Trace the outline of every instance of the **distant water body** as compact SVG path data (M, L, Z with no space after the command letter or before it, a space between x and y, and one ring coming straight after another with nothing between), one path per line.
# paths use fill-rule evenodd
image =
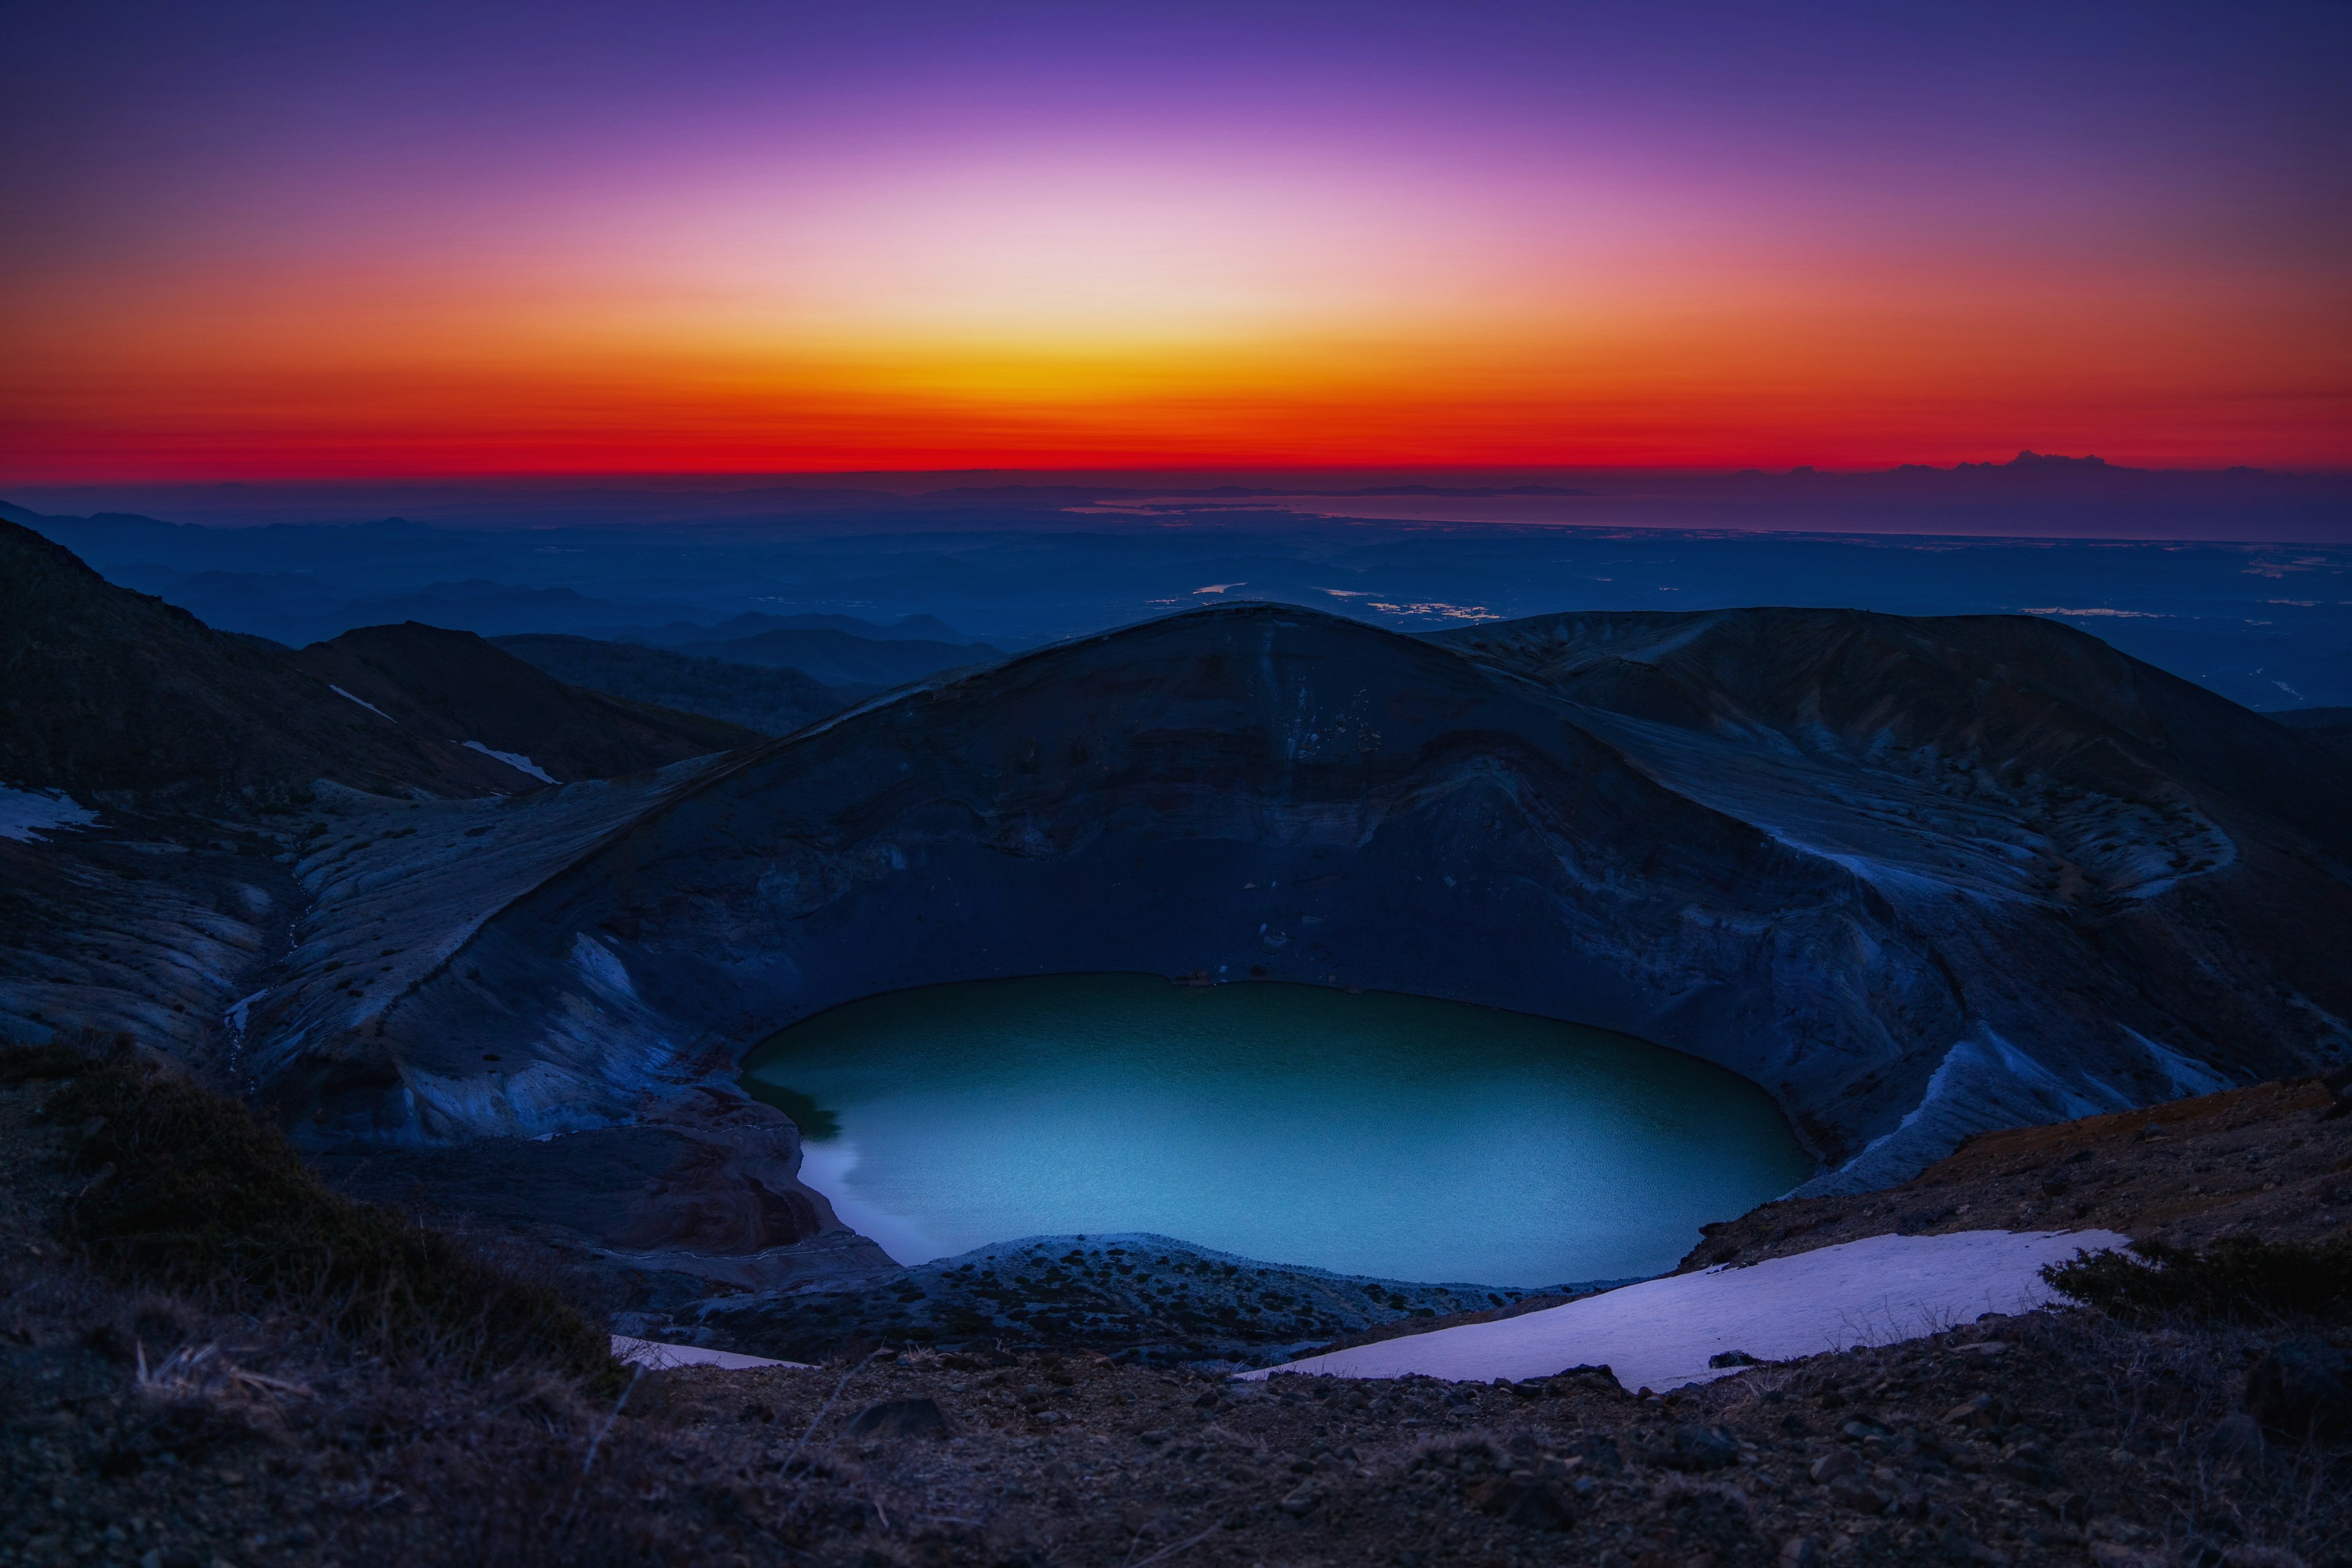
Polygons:
M809 1135L803 1180L833 1200L843 1219L909 1265L1027 1235L1150 1231L1262 1259L1403 1279L1533 1286L1652 1274L1673 1267L1708 1221L1729 1218L1804 1180L1811 1168L1770 1097L1745 1079L1690 1057L1618 1034L1461 1004L1269 983L1181 989L1153 976L1065 975L946 985L877 996L835 1009L772 1036L745 1062L747 1089L793 1116Z

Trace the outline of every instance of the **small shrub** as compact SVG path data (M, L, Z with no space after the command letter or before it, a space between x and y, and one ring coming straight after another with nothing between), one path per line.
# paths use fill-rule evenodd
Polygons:
M2341 1319L2352 1314L2352 1245L2340 1241L2318 1246L2236 1238L2221 1241L2203 1252L2152 1241L2133 1242L2129 1256L2109 1250L2042 1268L2042 1278L2063 1295L2120 1318L2142 1318L2175 1314L2202 1321L2241 1321L2287 1318Z
M55 1080L76 1077L91 1066L89 1059L68 1046L55 1044L26 1047L12 1047L0 1053L0 1084L17 1084L30 1081Z
M339 1333L382 1338L388 1347L433 1352L478 1369L524 1360L541 1360L606 1381L614 1375L608 1340L551 1289L516 1279L452 1237L335 1193L320 1183L276 1129L264 1125L242 1104L118 1057L101 1064L89 1062L48 1102L49 1118L82 1129L78 1163L93 1179L68 1210L62 1229L101 1269L118 1278L205 1294L243 1310L256 1305L321 1311Z

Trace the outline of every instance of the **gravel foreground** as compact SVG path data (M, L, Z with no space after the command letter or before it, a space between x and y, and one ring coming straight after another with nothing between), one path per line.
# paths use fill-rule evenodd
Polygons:
M615 1411L549 1379L458 1388L383 1366L310 1367L250 1326L192 1325L181 1354L217 1345L205 1361L142 1388L110 1336L26 1321L27 1282L12 1270L0 1563L744 1563L1048 1565L1593 1563L1604 1568L1886 1563L2294 1565L2346 1563L2345 1449L2263 1431L2240 1410L2249 1364L2270 1342L2246 1331L2126 1331L2084 1312L1990 1321L1910 1344L1758 1368L1675 1397L1627 1394L1599 1371L1501 1387L1279 1376L1264 1384L1117 1365L1087 1356L882 1353L846 1368L647 1373Z
M38 1085L0 1088L0 1564L262 1568L270 1564L818 1564L824 1568L1102 1568L1591 1563L1605 1568L1911 1563L2315 1568L2352 1563L2352 1446L2306 1418L2336 1393L2294 1415L2249 1397L2291 1363L2330 1364L2313 1326L2130 1325L2079 1310L1984 1320L1911 1342L1748 1369L1676 1395L1624 1391L1601 1368L1502 1386L1278 1375L1261 1384L1067 1349L852 1350L821 1367L730 1373L695 1367L597 1383L530 1365L468 1373L426 1343L392 1353L322 1331L315 1316L255 1314L92 1276L57 1238L58 1218L91 1184L70 1162L76 1131L38 1117ZM2273 1141L2319 1134L2326 1102L2271 1105Z

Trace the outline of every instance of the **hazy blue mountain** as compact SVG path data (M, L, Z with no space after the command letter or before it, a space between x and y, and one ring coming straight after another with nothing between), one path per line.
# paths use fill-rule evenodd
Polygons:
M633 644L556 634L526 634L488 639L496 646L567 684L678 710L709 715L772 736L792 732L881 689L880 684L824 685L795 668L755 666Z
M690 644L734 640L776 630L831 630L870 640L918 640L965 645L979 644L983 640L961 632L931 614L913 614L886 624L845 615L820 614L777 615L762 612L748 612L713 624L685 620L653 626L636 626L586 628L577 635L605 640L674 648Z
M878 641L832 629L771 630L738 639L687 643L677 651L746 664L793 668L825 685L858 684L887 687L918 679L944 670L990 663L1003 657L1002 651L984 644L952 644L910 639Z
M444 795L510 794L546 782L631 773L746 744L758 737L728 723L568 687L468 634L414 625L362 629L296 652L251 636L212 629L184 610L108 583L63 548L28 530L0 521L0 784L72 791L93 799L118 792L207 797L300 787L322 777L391 796L419 788Z

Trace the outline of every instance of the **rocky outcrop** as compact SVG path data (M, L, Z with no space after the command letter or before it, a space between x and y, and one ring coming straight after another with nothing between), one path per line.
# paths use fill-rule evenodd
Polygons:
M326 910L279 991L255 1009L252 1061L299 1137L317 1148L399 1148L638 1123L693 1097L728 1097L740 1054L771 1030L845 1000L904 986L1028 973L1138 971L1359 985L1480 1002L1621 1029L1723 1064L1773 1090L1837 1186L1897 1181L1979 1127L2053 1120L2295 1071L2342 1053L2352 985L2332 957L2352 913L2323 807L2336 796L2292 733L2246 714L2276 745L2246 741L2235 709L2082 638L2045 647L2042 631L1754 611L1745 647L1713 653L1709 626L1683 617L1610 617L1604 637L1555 618L1434 644L1289 607L1239 605L1130 627L900 692L780 741L697 766L510 858L489 896L476 862L564 810L572 789L507 805L465 858L413 846L395 874L356 856L343 874L372 889ZM310 964L405 923L417 952L355 1000ZM1601 666L1577 662L1595 635L1617 644Z

